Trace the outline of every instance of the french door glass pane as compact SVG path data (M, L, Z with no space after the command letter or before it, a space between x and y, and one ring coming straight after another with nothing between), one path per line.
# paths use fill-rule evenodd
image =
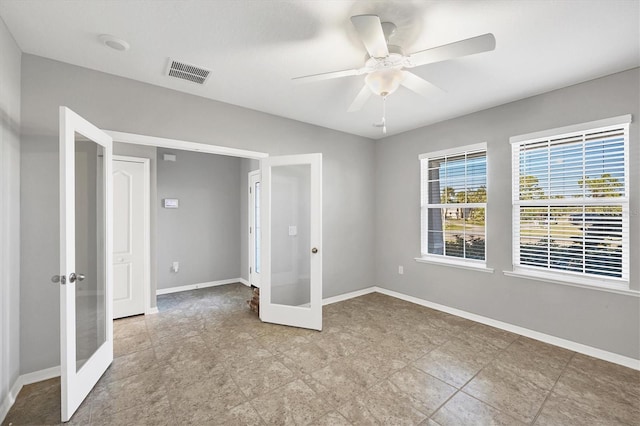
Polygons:
M256 182L254 189L254 231L254 258L255 272L259 274L261 266L260 255L261 234L260 215L260 182Z
M272 181L271 186L271 303L276 304L294 306L310 306L310 239L311 221L310 214L311 174L311 165L297 165L275 166L271 169Z
M104 151L103 147L76 134L75 147L75 271L78 276L83 278L70 285L75 285L76 321L76 370L80 370L84 364L106 340L106 325L104 321L106 308L105 295L106 291L105 268L105 242L103 237L105 224L104 211Z

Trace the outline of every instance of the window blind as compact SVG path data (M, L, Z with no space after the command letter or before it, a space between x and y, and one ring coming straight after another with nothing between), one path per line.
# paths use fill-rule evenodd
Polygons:
M628 280L629 219L628 202L628 123L516 142L512 144L513 162L513 231L514 265L545 270L620 280Z
M485 221L487 196L486 159L486 144L477 144L450 150L421 155L421 225L422 257L436 255L475 261L485 261Z

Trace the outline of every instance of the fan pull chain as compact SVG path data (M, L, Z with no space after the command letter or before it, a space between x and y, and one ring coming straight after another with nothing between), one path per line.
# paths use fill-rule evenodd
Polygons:
M386 134L387 133L386 124L386 102L387 96L383 96L382 115L382 130L383 134Z

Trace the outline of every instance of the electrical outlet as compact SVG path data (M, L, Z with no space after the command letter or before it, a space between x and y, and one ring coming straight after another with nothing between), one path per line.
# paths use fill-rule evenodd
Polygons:
M174 261L172 264L172 269L174 273L177 273L179 269L179 263L178 261Z
M398 274L402 275L404 273L404 269L402 265L399 265L398 268Z

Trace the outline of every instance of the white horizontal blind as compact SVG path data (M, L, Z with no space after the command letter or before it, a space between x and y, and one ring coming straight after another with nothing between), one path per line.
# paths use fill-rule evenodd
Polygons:
M514 265L551 271L624 281L628 281L629 222L628 199L628 123L549 137L520 141L512 144L513 162L513 228Z
M448 151L421 155L421 256L441 256L484 263L486 257L485 252L487 186L486 169L486 144L479 144Z

